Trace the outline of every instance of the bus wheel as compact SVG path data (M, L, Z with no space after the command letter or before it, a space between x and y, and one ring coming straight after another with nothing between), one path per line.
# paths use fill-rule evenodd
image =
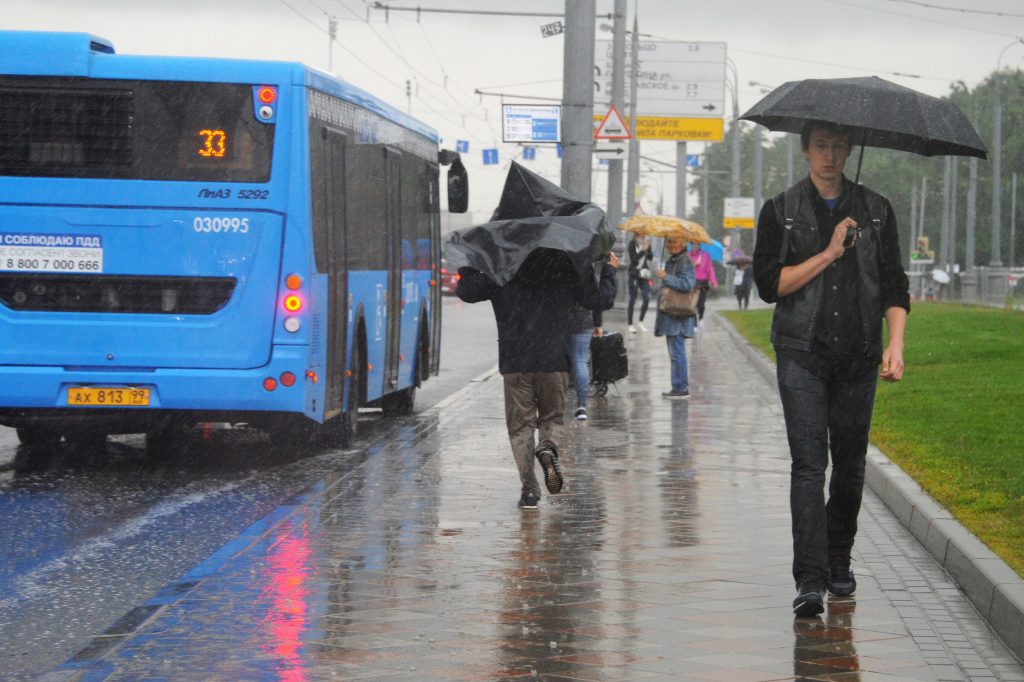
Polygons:
M361 346L357 344L353 349L352 373L349 384L348 410L339 417L342 434L342 440L344 444L349 445L354 441L359 429L359 408L362 404L361 390L365 368L365 363L362 359Z
M35 427L23 427L17 429L17 436L21 445L33 448L50 448L55 447L59 444L61 437L60 433L49 429L45 427L33 426Z
M408 415L413 412L416 390L416 386L411 386L405 389L388 394L382 397L381 402L382 411L385 417Z

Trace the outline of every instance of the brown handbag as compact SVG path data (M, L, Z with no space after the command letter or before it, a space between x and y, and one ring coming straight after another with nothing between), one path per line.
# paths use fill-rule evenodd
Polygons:
M697 315L697 309L700 292L699 288L695 287L688 291L684 292L662 285L659 301L659 310L670 316L683 318Z

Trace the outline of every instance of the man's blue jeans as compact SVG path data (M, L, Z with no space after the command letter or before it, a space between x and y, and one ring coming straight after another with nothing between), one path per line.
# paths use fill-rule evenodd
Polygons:
M685 351L685 337L681 334L673 336L666 336L671 369L671 386L673 392L680 392L688 390L688 382L687 361Z
M589 367L590 347L592 332L574 334L573 339L574 359L573 357L574 378L577 400L577 407L585 407L589 390Z
M872 371L854 379L833 376L823 377L811 372L793 359L780 354L778 358L777 375L792 461L790 498L794 556L792 573L798 586L808 581L825 586L829 561L837 557L849 557L855 538L864 482L865 459L877 379L877 373ZM831 451L832 467L827 505L824 496L825 473Z

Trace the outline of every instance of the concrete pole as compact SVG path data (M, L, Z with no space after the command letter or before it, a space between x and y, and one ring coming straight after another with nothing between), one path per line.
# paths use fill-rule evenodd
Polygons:
M909 247L907 253L908 263L912 262L910 256L916 248L916 232L918 204L918 194L916 181L913 181L911 189L911 204L909 230Z
M625 33L627 6L628 0L615 0L613 24L613 64L611 102L621 114L624 110L625 72ZM608 177L607 220L610 229L614 231L622 220L623 212L623 161L619 159L609 160Z
M919 221L918 232L918 236L924 236L924 228L926 208L927 198L927 177L923 177L922 180Z
M998 68L993 78L994 106L994 125L992 153L992 171L993 175L992 188L991 229L991 255L989 265L993 267L1001 267L1001 159L1001 134L1002 118Z
M705 149L703 161L702 175L703 187L702 207L703 211L703 225L706 226L709 224L709 177L711 168L710 165L710 157L705 144Z
M687 216L686 212L687 170L688 166L687 159L687 141L678 141L676 147L676 216L685 219Z
M977 157L971 157L969 164L969 178L966 214L966 252L965 257L967 270L973 270L975 266L977 203L977 181L978 161Z
M637 98L639 75L638 19L635 13L631 42L630 114L630 126L631 138L629 142L629 150L626 187L625 192L627 204L627 217L635 214L636 194L639 183L640 144L636 137L638 115L637 106Z
M949 266L950 273L956 263L956 189L959 164L956 163L957 161L956 157L949 157L949 248L946 253L946 262Z
M1010 228L1009 238L1008 253L1009 257L1008 262L1008 267L1014 267L1015 259L1015 242L1016 220L1016 206L1017 184L1017 173L1012 173L1011 213Z
M938 246L938 265L944 269L947 269L948 264L950 217L950 198L951 190L950 186L951 172L951 157L947 156L944 159L944 169L942 190L943 194L943 204L941 222L940 242Z
M763 161L762 126L756 125L754 131L753 139L754 145L754 212L755 218L760 215L763 198Z
M593 75L596 10L593 0L565 0L565 39L563 73L562 134L563 153L561 171L561 185L564 190L583 201L589 201L591 197L591 174L593 147Z

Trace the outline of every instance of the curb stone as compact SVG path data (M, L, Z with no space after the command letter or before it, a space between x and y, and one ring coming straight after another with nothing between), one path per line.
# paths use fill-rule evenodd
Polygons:
M865 480L869 487L952 578L986 621L1018 659L1024 659L1024 579L996 555L923 490L920 485L872 444L868 446ZM764 379L777 391L778 387L774 364L740 334L726 318L716 314L717 319L727 331L734 344L745 356Z

